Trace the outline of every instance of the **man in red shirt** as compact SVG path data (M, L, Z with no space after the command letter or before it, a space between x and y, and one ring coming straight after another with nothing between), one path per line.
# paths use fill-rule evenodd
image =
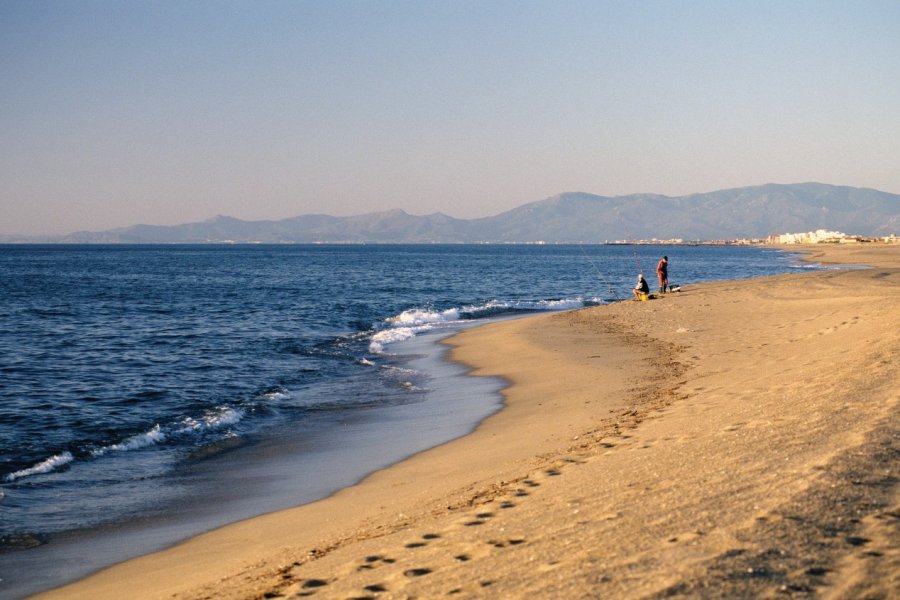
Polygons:
M668 262L667 256L663 256L657 266L656 270L659 282L659 289L660 293L666 293L668 286Z

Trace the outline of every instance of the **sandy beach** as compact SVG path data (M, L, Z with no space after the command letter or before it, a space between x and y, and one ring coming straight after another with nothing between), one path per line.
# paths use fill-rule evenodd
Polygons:
M471 367L473 374L507 379L504 409L483 422L473 434L412 457L322 501L237 523L192 539L170 549L117 565L39 598L467 598L575 598L754 597L900 598L900 244L807 247L811 260L873 268L821 271L691 286L647 302L634 301L495 323L466 331L448 340L453 358Z

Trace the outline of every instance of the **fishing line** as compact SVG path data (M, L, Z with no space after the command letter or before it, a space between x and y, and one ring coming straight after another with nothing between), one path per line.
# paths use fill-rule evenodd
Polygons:
M627 223L618 209L618 207L616 207L615 211L620 221L625 232L635 260L638 272L642 275L644 274L641 262L636 250L633 237L628 227Z
M611 292L616 300L620 300L620 299L613 286L609 284L609 282L593 260L585 251L582 243L580 241L578 244L580 249L582 253L588 260L594 268L596 272L602 283L608 287L609 292Z

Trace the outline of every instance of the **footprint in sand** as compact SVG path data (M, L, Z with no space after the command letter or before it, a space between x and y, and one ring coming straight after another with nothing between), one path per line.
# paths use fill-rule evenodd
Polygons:
M422 541L420 542L412 542L405 545L405 547L410 549L415 548L423 547L427 545L427 541ZM427 533L422 536L422 540L430 540L439 539L441 536L435 533Z
M391 564L395 563L395 559L384 557L380 555L369 555L364 560L365 564L362 565L357 568L357 572L358 571L370 570L375 569L378 563Z
M485 588L490 587L494 582L490 580L485 580L477 582L480 587ZM455 588L446 593L451 596L456 595L463 593L463 588Z
M475 515L474 519L463 524L466 526L479 526L484 524L486 520L494 516L494 514L489 512L483 512Z
M487 543L497 548L505 548L509 546L521 545L521 544L525 543L525 539L521 538L512 538L504 541L490 540Z
M329 582L321 579L309 579L300 584L301 591L295 595L301 597L306 597L314 595L320 588L327 586ZM265 598L273 598L282 597L284 595L273 592L264 595Z
M724 430L721 431L729 432L736 431L744 427L748 423L744 422L739 422L728 426L722 429Z
M701 535L700 532L683 532L677 535L670 536L665 539L665 544L695 544L698 539ZM742 549L731 549L726 551L725 556L736 556L744 553L746 551ZM611 515L608 519L603 520L611 520L621 515L619 514L615 515Z

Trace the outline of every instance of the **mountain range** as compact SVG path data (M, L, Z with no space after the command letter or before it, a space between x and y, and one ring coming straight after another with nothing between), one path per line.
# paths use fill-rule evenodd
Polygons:
M578 192L561 194L488 217L462 220L441 213L419 216L396 210L346 217L312 214L279 220L246 221L221 215L206 221L172 226L139 225L98 232L79 232L50 239L6 241L38 241L68 243L530 243L601 243L621 240L680 239L691 241L766 237L770 234L828 229L856 235L877 236L900 232L900 195L870 189L814 183L770 184L673 197L648 193L611 197Z

